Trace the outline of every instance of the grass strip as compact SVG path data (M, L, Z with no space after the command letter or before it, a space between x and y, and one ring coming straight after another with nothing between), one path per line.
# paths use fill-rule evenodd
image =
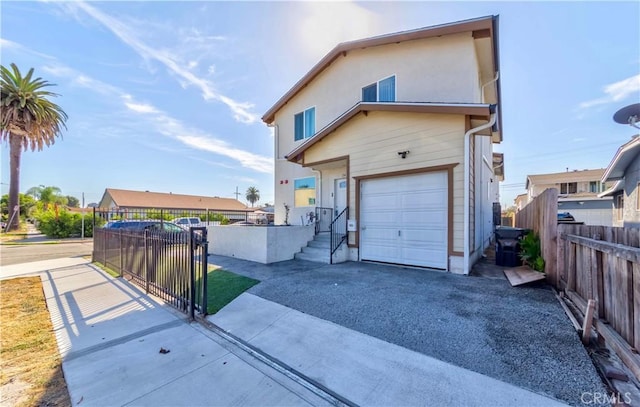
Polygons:
M45 299L40 277L27 277L0 281L0 332L0 391L2 405L23 406L65 406L72 405L62 370L62 364Z
M259 283L259 281L251 278L239 275L223 269L218 269L208 272L207 285L207 314L215 314L221 309L245 291Z

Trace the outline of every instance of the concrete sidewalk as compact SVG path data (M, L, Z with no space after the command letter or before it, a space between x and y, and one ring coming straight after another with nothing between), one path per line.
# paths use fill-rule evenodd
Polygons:
M184 315L146 295L136 287L121 279L115 279L88 263L70 264L59 261L24 264L24 273L41 275L46 298L63 363L63 368L73 405L183 405L187 406L232 405L244 406L267 405L320 405L339 404L312 388L315 382L349 404L359 405L546 406L563 405L556 400L386 342L247 293L242 295L209 320L269 357L270 363L196 323L188 323ZM2 275L21 275L20 266L11 266L10 274L3 268Z
M73 405L91 406L120 405L169 405L173 406L216 405L256 406L261 405L329 405L327 401L300 384L238 349L195 323L189 324L184 315L144 294L136 287L121 279L115 279L88 263L68 265L61 261L26 264L24 274L19 271L20 266L12 266L9 274L3 267L2 276L40 273L60 353L63 359L63 369ZM160 353L163 348L169 353Z
M449 406L555 406L566 405L558 401L489 377L427 356L269 301L245 292L215 315L207 317L209 321L358 405Z

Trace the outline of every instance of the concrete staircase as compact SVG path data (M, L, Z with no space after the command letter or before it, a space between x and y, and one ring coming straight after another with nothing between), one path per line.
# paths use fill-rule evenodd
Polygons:
M303 247L301 252L295 254L294 259L318 262L328 264L330 263L330 236L329 232L322 232L316 235L315 235L313 240L309 241L306 247Z

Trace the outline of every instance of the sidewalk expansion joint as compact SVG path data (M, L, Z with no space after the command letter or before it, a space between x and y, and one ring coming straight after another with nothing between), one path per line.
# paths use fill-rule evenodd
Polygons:
M113 347L147 335L183 325L186 321L178 319L173 321L155 326L115 339L107 341L106 342L91 346L84 349L68 353L63 359L64 363L99 351Z
M196 317L197 321L204 327L221 338L242 350L257 360L272 368L297 383L304 387L331 404L335 406L340 406L357 407L358 404L338 394L317 381L309 377L276 358L264 352L258 348L241 339L202 317Z

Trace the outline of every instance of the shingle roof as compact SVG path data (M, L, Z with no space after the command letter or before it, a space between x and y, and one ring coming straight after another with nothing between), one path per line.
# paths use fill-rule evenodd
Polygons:
M106 207L106 199L110 196L116 206L123 208L143 208L166 209L179 209L206 210L204 209L230 211L234 210L239 211L245 211L249 210L246 205L235 199L177 194L142 191L136 191L107 188L100 202L100 207Z

